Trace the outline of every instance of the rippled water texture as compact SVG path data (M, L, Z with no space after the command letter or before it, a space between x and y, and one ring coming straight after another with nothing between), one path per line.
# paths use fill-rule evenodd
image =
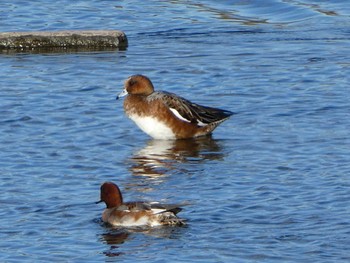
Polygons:
M101 262L105 261L144 262L323 262L349 262L350 174L350 97L349 93L350 59L350 6L347 0L331 1L286 0L250 1L26 1L13 0L0 5L0 31L15 31L83 29L117 29L125 31L129 39L129 48L124 51L45 53L1 53L0 58L0 172L1 180L0 203L0 262ZM201 104L227 109L238 113L217 129L211 138L186 141L156 141L149 138L124 116L121 101L115 101L116 94L121 91L124 79L135 73L146 74L152 79L156 88L173 92ZM100 183L109 180L118 183L124 193L124 200L145 200L187 204L179 215L188 221L187 227L144 229L114 229L101 223L102 204L98 205Z

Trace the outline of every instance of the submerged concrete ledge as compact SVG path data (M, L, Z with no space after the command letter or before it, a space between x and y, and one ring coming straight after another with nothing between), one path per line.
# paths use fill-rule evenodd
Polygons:
M86 50L90 48L93 50L108 48L126 49L128 43L127 38L124 32L116 30L104 30L78 31L72 30L74 31L67 31L21 32L8 32L0 33L0 50L31 50L40 49L65 48L82 48Z

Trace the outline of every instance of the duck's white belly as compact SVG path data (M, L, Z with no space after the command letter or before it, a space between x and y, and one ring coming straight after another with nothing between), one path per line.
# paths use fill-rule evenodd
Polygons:
M152 117L141 117L137 115L133 114L128 116L130 117L129 118L135 122L139 128L147 134L155 139L174 139L176 138L174 134L171 129L157 119Z

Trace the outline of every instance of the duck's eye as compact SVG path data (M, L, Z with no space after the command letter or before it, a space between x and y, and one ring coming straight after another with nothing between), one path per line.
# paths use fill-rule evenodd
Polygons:
M131 86L135 85L137 81L133 79L130 79L129 82L130 87Z

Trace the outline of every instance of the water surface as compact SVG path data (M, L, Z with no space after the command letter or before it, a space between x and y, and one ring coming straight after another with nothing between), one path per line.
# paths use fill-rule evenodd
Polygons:
M350 6L347 1L258 1L38 1L26 2L17 0L2 5L0 12L0 31L64 30L69 29L117 29L125 31L129 39L129 48L124 51L45 53L1 53L0 58L0 123L1 225L0 258L2 262L35 261L106 262L158 262L166 260L182 262L345 262L349 259L350 169L349 132L350 128L349 83ZM139 73L151 77L156 88L174 92L195 102L236 112L232 118L221 125L210 138L186 141L154 141L144 134L123 114L122 101L114 101L127 76ZM114 229L101 223L100 217L104 206L93 204L99 197L99 184L108 180L118 183L124 193L125 200L145 200L187 204L179 215L188 220L188 226L150 229Z

